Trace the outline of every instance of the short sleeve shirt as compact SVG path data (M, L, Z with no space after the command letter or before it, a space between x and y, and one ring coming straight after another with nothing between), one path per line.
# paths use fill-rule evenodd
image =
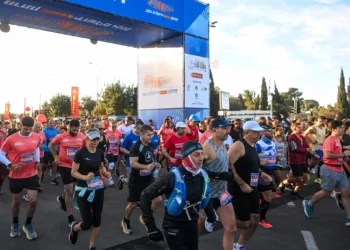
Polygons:
M58 166L62 167L71 168L73 163L73 160L77 151L86 145L85 137L83 133L79 132L76 136L72 136L68 132L61 134L60 134L55 137L52 141L52 143L59 146L59 157L60 165Z
M108 136L109 144L108 153L110 153L114 155L118 155L119 153L119 144L117 144L121 141L122 137L122 133L118 130L112 131L107 129L106 134Z
M175 164L169 161L170 166L180 166L182 163L182 158L183 160L182 153L183 144L189 140L187 136L183 136L180 138L175 135L172 135L165 143L163 146L164 148L169 150L170 156L171 157L176 159L177 160Z
M154 160L153 148L152 144L148 144L146 145L141 142L141 139L134 144L130 150L130 157L138 157L138 163L141 164L146 165L151 164ZM130 177L130 181L133 183L144 183L150 181L152 178L151 172L147 170L141 170L132 168L131 174Z
M135 134L131 132L125 138L122 143L121 148L123 148L129 151L130 151L131 147L139 140L140 140L140 136ZM130 157L126 156L126 166L129 167L130 167L130 163L129 158Z
M190 134L187 134L188 139L191 140L198 141L199 137L199 131L198 127L194 127L188 124L187 125L187 126L190 130Z
M326 152L330 152L334 154L342 154L342 147L341 143L339 139L333 136L329 136L325 141L323 145L323 154L325 155ZM344 171L343 168L342 164L343 158L337 158L339 159L334 158L332 159L323 157L323 161L324 161L326 167L331 170L338 172L340 172Z
M10 170L9 177L13 179L23 179L32 177L38 174L36 167L36 151L40 145L40 137L38 134L34 133L26 137L21 135L19 132L14 134L7 138L1 148L1 151L5 152L10 162L14 164L18 164L22 166L21 170L14 172L11 168Z

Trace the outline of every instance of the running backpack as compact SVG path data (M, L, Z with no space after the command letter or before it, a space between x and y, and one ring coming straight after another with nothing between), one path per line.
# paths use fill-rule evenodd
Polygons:
M183 210L186 210L191 207L194 207L199 204L199 209L204 209L207 205L209 201L210 195L210 179L206 171L202 168L200 171L204 181L201 200L197 203L189 205L186 199L186 187L183 175L182 174L178 167L173 167L170 172L174 175L175 179L174 189L166 202L166 208L169 215L174 216L179 216Z

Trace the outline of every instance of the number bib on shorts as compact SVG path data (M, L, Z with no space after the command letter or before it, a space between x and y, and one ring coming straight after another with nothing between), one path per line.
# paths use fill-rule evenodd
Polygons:
M224 206L231 202L232 198L232 197L228 192L226 189L225 192L222 193L219 198L220 200L221 207L222 206Z
M30 164L34 162L35 160L35 154L33 151L32 153L26 154L22 154L21 157L21 164Z
M259 173L251 173L251 177L250 184L251 187L257 187L258 185Z
M68 148L67 151L67 158L74 159L76 152L80 149L76 148Z
M86 181L87 184L89 188L94 189L92 190L97 190L105 188L104 187L104 185L102 180L100 176L96 176L98 177L95 177L91 180L90 181Z

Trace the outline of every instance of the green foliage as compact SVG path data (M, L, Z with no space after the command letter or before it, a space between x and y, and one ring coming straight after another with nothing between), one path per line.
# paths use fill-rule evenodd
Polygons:
M309 111L309 110L319 106L319 103L315 100L304 100L302 104L302 109L305 111Z
M276 83L274 83L274 93L272 93L272 95L273 105L278 104L283 104L283 100L281 96L277 87Z
M214 117L216 117L220 108L219 101L219 92L215 85L212 72L210 68L210 115Z
M244 99L245 103L246 110L254 110L255 108L255 104L253 99L253 95L252 91L246 90L245 90L243 94Z
M260 96L260 106L259 104L260 110L267 110L268 104L268 94L266 82L264 77L263 76L262 80Z
M61 94L57 94L51 98L49 102L45 101L42 106L42 113L46 115L48 117L63 117L70 116L71 112L71 101L69 96Z
M81 109L85 112L86 112L87 115L90 116L92 111L93 111L96 105L97 104L95 100L93 100L91 96L84 96L83 98L82 96L81 103Z
M257 95L254 101L255 108L253 109L258 110L259 110L260 102L260 97L261 96Z
M337 110L336 108L337 113L343 116L344 117L348 117L349 113L349 104L347 98L347 94L345 88L345 81L344 76L343 69L341 69L340 79L340 83L338 87L337 106Z
M230 104L230 110L235 111L243 110L245 109L244 104L242 106L242 103L239 97L230 96L230 100L229 98ZM244 100L243 101L244 103Z
M95 117L101 117L103 115L107 114L107 108L105 104L101 102L99 103L95 106L93 112L92 110L92 115Z

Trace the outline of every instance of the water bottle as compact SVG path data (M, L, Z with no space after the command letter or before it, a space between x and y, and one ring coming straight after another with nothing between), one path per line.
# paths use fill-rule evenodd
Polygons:
M157 178L159 175L159 169L158 164L155 168L153 175L154 178Z

